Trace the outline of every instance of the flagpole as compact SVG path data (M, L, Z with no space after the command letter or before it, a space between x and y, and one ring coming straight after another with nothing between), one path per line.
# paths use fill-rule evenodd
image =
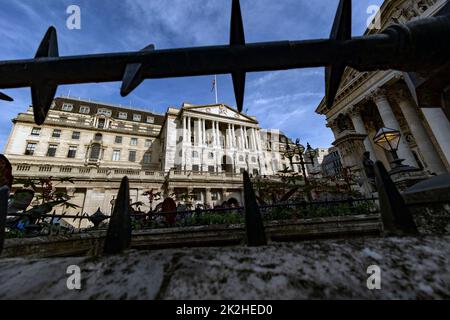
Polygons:
M215 92L216 104L218 104L218 86L217 79L217 75L215 75Z

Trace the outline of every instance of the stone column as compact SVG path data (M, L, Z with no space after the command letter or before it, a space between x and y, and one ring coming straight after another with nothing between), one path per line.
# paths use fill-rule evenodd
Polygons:
M370 152L371 158L374 161L376 161L376 154L371 141L370 140L368 136L368 133L365 126L361 115L360 108L355 108L350 112L350 116L355 129L356 133L365 135L367 136L364 141L364 146L366 151Z
M245 150L244 132L243 128L244 127L240 126L240 131L241 145L241 149L244 150Z
M232 146L231 135L231 124L228 124L228 129L226 133L226 146L229 150Z
M183 144L187 143L186 142L186 135L187 129L186 131L187 124L186 117L183 116Z
M261 134L259 130L255 129L255 134L256 138L257 148L258 151L262 151L263 149L262 141L261 138Z
M432 142L425 128L422 123L415 105L416 104L411 101L409 93L402 89L395 97L410 129L418 146L420 151L426 162L426 165L429 170L438 174L446 173L446 169L434 147ZM450 141L450 132L448 132L446 141Z
M191 117L188 117L188 124L187 122L188 128L188 138L187 140L190 147L191 145L191 139L192 135L191 128Z
M248 132L246 127L244 127L243 130L244 138L244 142L245 150L249 150L249 146L248 135L247 137Z
M203 132L203 145L206 146L207 144L207 140L206 125L206 121L207 120L203 119L203 128L202 126Z
M201 146L202 141L201 140L201 119L196 119L195 121L194 119L195 136L194 141L196 146Z
M386 95L385 90L380 89L375 92L372 98L376 105L385 127L393 129L400 131L402 135L400 141L397 152L399 157L400 158L405 160L403 164L408 165L415 167L419 167L416 162L403 133L393 111Z
M258 151L258 149L256 137L256 132L254 128L251 129L254 146L254 151Z
M217 128L217 122L215 121L213 121L213 145L216 147L218 147L218 143Z
M227 192L228 192L227 188L222 188L222 197L221 201L224 202L227 196Z
M450 171L450 123L447 118L444 112L439 106L435 108L422 108L422 111L432 131L447 162L446 166Z
M232 128L233 143L233 147L236 148L237 148L236 137L235 125L233 123Z
M234 125L232 124L230 124L230 148L234 148L235 143L234 140Z
M220 127L220 123L218 123L218 129L217 127L218 137L218 144L221 150L222 149L223 149L225 145L225 137L226 139L225 135L223 136L224 140L224 144L222 145L221 139L222 137L222 133Z
M205 199L206 204L211 205L212 205L212 198L211 189L209 188L204 189L206 190L205 196L206 194L206 199Z

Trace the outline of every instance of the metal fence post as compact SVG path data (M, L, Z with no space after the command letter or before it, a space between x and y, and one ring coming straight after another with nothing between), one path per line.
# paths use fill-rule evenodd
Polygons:
M256 198L248 172L245 171L243 175L244 177L244 187L245 209L245 220L247 241L247 245L251 247L267 245L267 241L266 237L263 223L259 207L257 203Z
M132 232L131 227L130 204L129 185L129 181L127 177L124 177L121 183L120 189L115 203L114 211L111 217L104 246L104 253L109 255L118 254L130 248L131 242L131 234Z
M384 229L387 234L398 235L414 235L419 234L411 213L406 205L404 200L385 168L382 162L378 161L375 164L376 185L379 195L380 208Z
M5 232L6 222L8 208L9 188L6 186L4 186L0 188L0 255L1 255L3 248L5 236Z

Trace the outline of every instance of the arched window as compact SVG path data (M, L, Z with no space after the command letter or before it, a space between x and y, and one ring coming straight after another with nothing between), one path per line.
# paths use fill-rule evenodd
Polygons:
M93 144L91 145L90 158L88 158L92 161L96 161L100 159L101 147L101 145L99 144Z
M95 133L94 140L97 141L102 141L102 134L98 133L96 135Z

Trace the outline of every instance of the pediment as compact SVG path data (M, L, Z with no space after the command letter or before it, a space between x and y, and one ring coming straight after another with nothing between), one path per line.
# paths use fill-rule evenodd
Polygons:
M193 111L197 113L203 113L209 115L218 116L228 118L235 120L248 121L255 123L257 123L256 120L248 116L238 112L232 108L226 105L209 105L205 106L192 106L182 108L188 111Z

